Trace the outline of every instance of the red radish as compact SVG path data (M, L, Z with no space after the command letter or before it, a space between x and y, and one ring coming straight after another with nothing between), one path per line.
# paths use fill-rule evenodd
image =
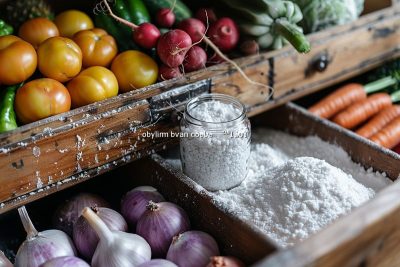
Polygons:
M185 72L190 72L205 68L207 60L207 55L203 48L202 48L198 46L192 46L187 53L183 64Z
M161 34L158 28L154 25L146 22L139 25L136 25L115 15L109 5L107 1L108 0L103 0L110 15L112 17L116 20L125 25L131 28L133 32L133 40L140 46L146 49L150 49L155 47L159 38Z
M159 66L159 79L160 81L169 80L175 78L177 78L183 76L183 75L178 67L171 68L163 64Z
M161 8L157 13L155 17L156 21L158 26L162 27L169 28L175 23L175 15L170 8Z
M217 17L213 9L211 8L201 8L199 9L198 9L195 15L195 19L196 18L203 22L205 25L213 23L216 21L217 21Z
M228 52L235 48L239 40L239 33L238 28L235 22L231 19L226 17L218 20L210 26L207 34L212 42L223 52Z
M247 40L242 43L241 43L240 47L240 51L245 55L251 55L258 54L259 52L259 47L258 43L254 40Z
M395 152L399 154L400 154L400 144L398 144L394 149Z
M199 20L194 18L190 18L182 21L178 24L178 29L180 29L188 33L191 38L193 43L196 43L201 41L206 32L206 28L204 24Z
M192 41L189 35L185 32L179 29L175 29L168 32L162 35L159 39L157 46L157 52L160 59L164 64L172 68L177 67L183 63L186 54L191 47Z

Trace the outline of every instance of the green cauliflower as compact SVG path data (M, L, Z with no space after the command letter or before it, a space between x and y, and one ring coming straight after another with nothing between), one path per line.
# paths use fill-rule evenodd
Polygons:
M319 31L336 25L340 25L348 23L356 20L362 12L364 4L364 0L293 0L293 2L297 3L300 7L302 11L304 19L301 23L304 29L307 33Z

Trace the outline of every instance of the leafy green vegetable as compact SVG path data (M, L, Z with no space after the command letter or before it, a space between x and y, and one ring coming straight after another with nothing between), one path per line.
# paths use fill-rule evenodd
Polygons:
M224 16L228 16L232 18L237 22L241 32L246 38L256 40L261 48L268 48L279 49L288 42L298 51L302 53L307 53L311 48L310 44L302 32L302 28L296 25L303 17L300 9L296 4L291 1L273 0L216 0L216 5Z
M295 3L299 5L302 11L304 18L302 22L303 29L307 32L314 32L322 30L336 25L340 25L348 23L353 21L357 19L363 10L364 0L291 0Z

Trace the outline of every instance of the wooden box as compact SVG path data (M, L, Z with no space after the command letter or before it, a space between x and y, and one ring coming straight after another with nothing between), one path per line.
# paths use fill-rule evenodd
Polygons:
M343 267L357 266L372 267L394 267L400 265L400 214L400 183L397 181L379 192L374 198L335 221L325 229L317 233L306 240L290 248L283 250L273 245L276 251L253 266L258 267L304 266ZM385 172L390 179L394 181L400 176L400 155L380 147L366 139L360 137L349 131L342 128L331 122L317 118L296 104L290 103L253 118L252 123L252 128L265 127L286 131L297 136L317 136L326 141L340 146L349 154L353 161L359 163L367 169L372 167L374 171ZM178 170L171 167L162 157L153 156L154 160L165 166L181 180L191 180ZM212 194L201 187L195 186L197 193L203 197L212 200ZM257 231L251 224L247 226ZM261 234L266 238L268 238L265 234Z
M81 182L122 164L142 157L164 148L177 141L163 138L155 139L143 137L143 133L175 129L176 122L167 118L178 102L181 104L194 95L208 92L224 93L236 96L247 105L250 117L254 115L371 69L386 60L399 55L400 25L400 7L394 0L392 7L387 0L378 2L371 0L366 2L366 9L371 12L377 8L384 8L365 15L355 22L347 25L332 28L309 36L313 48L311 53L302 56L289 47L275 51L235 60L252 79L274 87L272 99L266 99L270 92L263 87L254 86L246 82L231 65L223 64L190 74L183 78L160 83L56 116L23 126L13 131L0 135L0 169L2 173L0 180L0 214L21 205ZM325 68L315 68L324 58L329 60ZM68 3L69 8L82 1L72 1Z
M180 205L188 212L195 229L200 229L210 233L218 240L224 254L237 256L253 267L320 266L341 266L392 267L400 265L399 243L400 233L400 183L396 182L381 191L372 199L334 222L330 226L294 247L283 250L252 225L247 224L214 204L211 193L205 190L177 169L172 168L163 157L156 154L149 157L133 162L102 175L100 177L31 203L27 207L39 229L48 229L50 225L51 215L61 201L80 191L87 191L101 194L118 209L120 197L124 192L137 185L154 185L167 199ZM398 178L400 171L400 156L387 150L382 149L369 141L358 137L351 132L345 131L333 123L327 122L313 116L295 104L291 103L252 118L252 127L268 127L286 131L298 136L315 135L328 142L337 144L346 150L353 160L367 168L371 167L377 171L386 172L388 177L394 180ZM21 223L17 223L17 213L14 209L0 216L0 249L8 249L15 250L25 236Z

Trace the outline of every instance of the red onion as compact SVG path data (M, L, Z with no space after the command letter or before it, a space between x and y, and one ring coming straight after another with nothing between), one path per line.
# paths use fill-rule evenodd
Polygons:
M212 257L209 263L206 267L245 267L245 265L239 260L233 257L219 256L214 256L216 257Z
M147 206L147 211L142 215L137 224L136 233L143 237L150 245L154 257L163 257L165 256L174 236L190 229L190 221L185 211L181 208L173 203L166 202L154 203L151 200Z
M76 257L70 256L67 256L63 257L59 257L46 262L39 267L91 267L84 261Z
M217 244L213 237L208 234L204 232L198 231L189 231L174 237L166 258L179 266L202 267L206 266L212 256L219 256L219 249Z
M53 224L55 228L61 230L65 232L72 237L73 226L78 219L82 211L86 207L96 207L94 206L103 207L110 207L109 203L99 196L94 194L86 193L81 193L77 195L66 201L57 209L53 217Z
M134 230L139 219L143 214L146 210L146 205L151 201L158 203L159 202L165 201L164 197L153 187L149 186L141 186L133 189L127 193L124 197L121 202L121 213L124 217L131 228Z
M13 267L13 265L12 264L4 254L1 250L0 253L0 267Z
M170 28L175 22L176 17L172 10L169 8L161 8L157 13L155 17L156 21L158 26L166 28Z
M142 264L137 267L178 267L177 265L172 262L168 261L169 260L159 259L155 259Z
M92 259L93 255L95 251L99 241L99 237L82 215L77 221L74 226L73 231L73 238L76 248L83 258L88 260ZM94 211L107 226L111 230L116 230L125 232L128 230L128 226L124 218L117 212L111 209L107 208L93 208Z
M18 209L19 214L25 230L27 233L27 238L19 248L16 256L15 265L17 267L38 267L45 262L51 259L64 256L74 256L76 253L72 240L63 232L59 230L47 230L42 232L38 232L33 225L24 206Z
M99 243L93 256L91 263L91 267L128 267L137 266L151 260L151 248L144 238L140 237L139 235L127 233L119 231L111 231L103 221L89 208L85 208L82 213L82 216L86 219L96 232L100 239Z

